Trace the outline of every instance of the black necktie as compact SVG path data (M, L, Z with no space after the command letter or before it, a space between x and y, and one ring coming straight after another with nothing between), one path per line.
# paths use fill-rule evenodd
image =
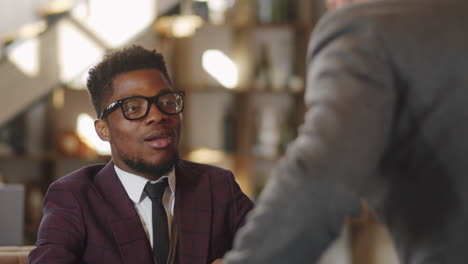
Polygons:
M167 217L166 212L162 203L162 198L166 187L168 183L167 177L162 179L162 180L156 183L152 184L148 181L144 189L145 192L152 202L152 216L153 238L153 253L157 264L166 264L168 256L169 248L169 241L168 228Z

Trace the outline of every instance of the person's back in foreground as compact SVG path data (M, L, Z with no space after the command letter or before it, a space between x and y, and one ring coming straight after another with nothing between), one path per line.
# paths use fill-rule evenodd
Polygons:
M300 134L291 146L263 193L247 224L237 236L234 249L225 256L224 264L279 263L313 263L337 235L345 215L358 215L360 199L365 200L388 228L393 238L402 264L451 264L468 263L468 245L466 235L468 231L468 132L468 2L456 0L383 0L354 5L327 15L319 24L313 34L309 51L306 101L309 108Z

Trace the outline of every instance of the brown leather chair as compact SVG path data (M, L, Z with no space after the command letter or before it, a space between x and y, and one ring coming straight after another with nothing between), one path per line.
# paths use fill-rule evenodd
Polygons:
M30 251L35 247L33 246L17 246L19 247L11 246L4 246L0 247L0 264L27 264L28 262L28 255Z

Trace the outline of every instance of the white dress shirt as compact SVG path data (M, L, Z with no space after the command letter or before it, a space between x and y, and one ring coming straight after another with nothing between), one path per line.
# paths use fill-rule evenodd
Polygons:
M133 202L135 207L137 210L146 233L152 246L153 242L152 211L152 203L151 201L144 191L144 187L148 181L148 179L122 170L115 165L113 165L119 179L122 183L128 195ZM174 213L176 182L175 173L173 169L168 175L165 175L156 181L150 181L153 183L159 182L162 178L168 178L169 188L166 187L162 200L168 219L168 224L169 236L171 236L171 231L170 233Z

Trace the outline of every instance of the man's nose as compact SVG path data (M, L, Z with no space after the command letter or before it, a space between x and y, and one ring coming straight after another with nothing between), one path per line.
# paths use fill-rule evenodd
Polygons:
M149 123L154 123L152 122L159 123L164 122L168 117L168 115L159 110L155 102L151 102L150 109L146 118L146 122Z

